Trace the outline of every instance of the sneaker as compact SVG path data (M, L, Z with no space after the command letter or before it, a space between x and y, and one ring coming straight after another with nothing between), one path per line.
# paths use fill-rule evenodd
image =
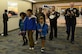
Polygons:
M44 52L44 48L41 48L41 52Z
M34 44L36 45L38 42L37 40Z
M34 47L33 47L30 49L34 50Z
M33 49L31 48L30 46L29 50Z
M44 52L44 49L41 49L41 52Z

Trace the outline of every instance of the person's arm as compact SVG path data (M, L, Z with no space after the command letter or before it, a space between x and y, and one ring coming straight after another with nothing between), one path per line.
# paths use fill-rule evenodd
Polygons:
M37 23L37 28L38 32L42 32L42 30L39 23L38 25Z
M46 17L44 13L42 14L44 18L44 23L46 21Z
M66 9L64 15L66 18L67 14L67 10L69 9Z
M68 14L67 14L68 12L69 14L68 9L66 9L64 14L65 20L67 20Z
M8 16L6 12L6 17L8 22Z
M43 29L41 30L44 31L48 31L48 26L49 25L45 24Z
M28 30L27 29L27 17L24 22L23 32L24 31Z
M19 28L22 26L20 25L21 23L21 18L19 21Z
M50 17L50 12L49 13L48 11L47 16L50 20L49 15Z
M35 30L36 30L36 19L34 18L32 18L32 23L31 21L32 25L32 29Z
M5 12L3 15L3 21L8 21L8 16Z
M60 14L58 11L56 15L57 17L58 19L60 15Z
M76 9L76 17L79 17L79 11L80 10Z

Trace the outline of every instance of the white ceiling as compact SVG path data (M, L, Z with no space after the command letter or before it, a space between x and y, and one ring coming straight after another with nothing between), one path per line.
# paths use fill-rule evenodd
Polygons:
M58 1L56 0L26 0L24 1L36 2L41 2L52 1Z

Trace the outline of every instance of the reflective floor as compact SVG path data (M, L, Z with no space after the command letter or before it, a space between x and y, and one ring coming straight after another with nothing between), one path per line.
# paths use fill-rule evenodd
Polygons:
M22 37L18 35L19 31L20 30L16 30L8 33L10 34L6 37L0 36L0 54L82 54L82 27L78 27L76 28L75 37L75 44L71 44L69 39L69 41L66 40L66 38L67 36L65 32L65 30L66 32L65 27L58 27L58 38L57 39L55 38L51 41L49 41L48 36L49 38L49 33L46 38L46 43L45 48L46 48L44 53L42 53L40 52L41 46L41 40L40 39L38 40L39 42L36 46L35 44L35 49L31 51L30 49L29 51L29 46L28 45L24 46L22 46L23 41L22 43ZM35 33L34 35L34 41L35 39Z

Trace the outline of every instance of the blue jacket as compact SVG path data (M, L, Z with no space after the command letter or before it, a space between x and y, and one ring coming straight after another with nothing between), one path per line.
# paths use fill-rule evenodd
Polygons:
M24 29L24 23L21 18L19 21L19 27L22 32Z
M38 22L37 26L37 30L42 29L42 32L40 34L44 36L48 35L47 34L48 29L48 25L44 23L42 27L41 26Z
M36 17L32 15L30 18L27 16L24 22L24 31L29 30L36 30Z

